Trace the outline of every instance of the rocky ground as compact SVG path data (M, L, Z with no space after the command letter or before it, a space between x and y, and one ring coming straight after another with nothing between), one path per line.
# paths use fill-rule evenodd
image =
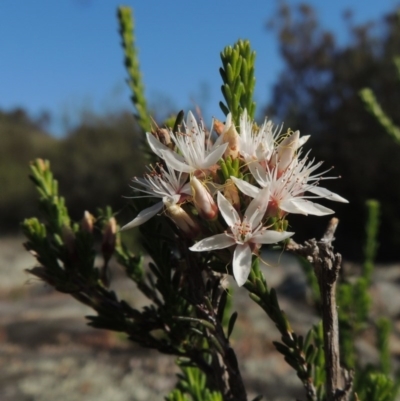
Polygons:
M0 238L0 401L160 401L174 386L177 370L173 359L129 344L117 334L90 328L86 324L84 317L92 311L66 295L60 294L25 273L24 269L34 267L34 259L22 249L22 238ZM274 349L270 341L279 339L276 329L259 308L248 299L245 290L237 289L234 296L234 308L240 314L232 344L238 355L249 397L264 393L268 400L293 400L297 397L304 398L302 389L296 376ZM303 275L299 267L293 259L276 258L271 260L271 266L263 268L269 285L278 289L280 302L297 332L303 333L318 320L313 311L307 304L307 292ZM373 294L375 315L386 315L392 318L394 329L390 342L395 364L400 357L400 265L378 267L374 277ZM115 270L113 285L121 296L137 306L142 305L144 301L124 277L121 271ZM377 356L367 336L357 344L365 361L375 360Z

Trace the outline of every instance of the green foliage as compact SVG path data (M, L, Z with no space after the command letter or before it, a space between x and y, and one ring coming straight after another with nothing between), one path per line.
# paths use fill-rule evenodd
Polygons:
M377 347L379 352L380 360L380 371L385 375L389 375L391 372L391 366L389 344L389 338L392 328L390 320L382 316L377 322Z
M364 249L364 262L363 275L369 286L371 283L371 276L373 271L374 265L374 261L376 257L378 246L377 237L378 237L380 218L380 205L378 201L370 199L366 202L367 210L367 220L365 229L366 233L366 239Z
M131 7L118 7L118 17L123 49L124 49L125 65L129 76L128 83L132 93L132 102L137 112L136 117L139 125L144 132L151 131L151 123L147 107L147 104L144 92L144 87L139 66L138 53L135 42L134 29L134 22Z
M220 102L220 107L226 116L231 111L233 120L238 126L240 114L246 109L249 117L254 119L255 107L255 103L253 99L253 95L255 83L254 71L255 59L256 54L251 49L249 41L238 40L233 47L227 46L221 53L222 66L219 71L223 81L221 90L227 104Z
M358 387L358 391L356 391L359 400L388 401L393 401L395 397L395 386L392 380L388 376L383 373L375 373L367 371L359 382L363 383Z
M367 221L365 226L366 236L364 251L365 255L365 259L361 275L351 282L345 281L340 283L337 290L337 296L339 308L338 313L339 317L341 356L346 367L354 369L356 368L357 357L355 347L355 343L356 339L367 326L371 301L369 290L371 282L371 277L374 267L374 260L377 249L377 239L379 223L379 203L372 200L366 201L367 213Z
M375 117L375 118L384 129L396 142L400 144L400 128L397 127L389 116L385 113L380 105L377 100L372 90L368 88L365 88L360 91L360 96L365 106L369 113Z
M371 303L369 291L374 265L374 261L378 245L377 239L379 224L379 203L373 199L366 202L368 219L365 226L366 238L364 251L365 257L362 273L353 283L347 282L339 284L338 295L341 355L343 363L348 367L354 369L356 373L354 387L354 391L358 396L360 400L372 400L393 401L397 393L397 388L390 377L391 371L390 353L388 346L391 324L387 318L380 318L376 325L377 347L380 359L380 366L361 366L358 362L358 357L355 347L355 342L364 329L370 325L369 318L369 311Z
M305 339L301 335L297 335L293 330L285 314L280 308L275 289L269 289L265 279L259 267L259 258L254 258L249 278L245 285L251 299L261 307L275 324L281 335L281 342L275 341L273 343L278 352L283 355L285 360L296 372L306 391L307 400L312 401L316 400L317 392L322 397L324 390L324 357L322 349L322 326L311 329ZM321 400L324 398L317 398Z
M219 275L208 270L201 254L188 253L188 238L163 218L154 218L141 227L143 245L153 262L149 263L149 272L144 269L142 257L134 254L121 242L113 212L110 208L99 210L96 217L85 214L81 222L74 222L70 217L63 198L59 196L57 182L53 177L49 162L40 159L31 164L31 178L37 190L44 223L36 218L26 219L21 226L28 240L24 246L36 256L39 265L28 271L62 292L67 293L96 311L98 315L86 316L91 326L125 333L129 339L144 347L156 349L161 352L185 358L184 375L176 391L170 395L171 399L186 399L178 391L188 391L196 399L221 400L221 390L225 399L232 399L232 393L245 392L238 380L237 361L227 338L233 328L235 313L226 324L227 292L221 288ZM108 288L107 265L114 251L120 264L124 266L128 277L136 283L138 289L151 303L140 310L133 308ZM101 251L103 258L103 266L95 267L95 231L101 231ZM232 368L228 387L222 379L226 364ZM228 326L228 336L225 332L224 324Z
M233 160L229 157L225 160L221 159L219 163L221 170L221 172L223 176L224 182L229 179L232 176L242 179L243 179L243 173L240 172L239 161L238 157Z
M182 373L178 375L179 380L175 389L164 399L167 401L223 401L222 393L215 391L210 391L207 385L207 380L206 375L197 368L181 366Z
M65 205L65 199L58 196L58 182L54 180L53 175L50 169L50 163L41 159L36 159L31 165L31 179L35 185L39 195L39 206L44 215L47 217L49 228L58 235L61 235L63 228L70 227L70 220L67 209Z

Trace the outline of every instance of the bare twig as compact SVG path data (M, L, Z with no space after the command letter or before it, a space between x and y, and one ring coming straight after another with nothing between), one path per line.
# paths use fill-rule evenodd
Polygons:
M321 305L324 335L324 346L326 373L327 380L326 385L327 401L342 401L349 399L352 387L353 375L341 368L340 363L339 338L337 309L336 302L336 283L341 266L342 258L339 253L334 253L332 243L334 239L335 231L339 222L337 218L332 218L324 235L320 241L313 239L306 241L304 245L300 245L293 242L289 244L288 249L306 258L313 266L318 280L321 296Z

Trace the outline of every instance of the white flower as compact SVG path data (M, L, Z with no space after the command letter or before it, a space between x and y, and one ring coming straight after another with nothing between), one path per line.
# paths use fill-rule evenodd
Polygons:
M121 228L121 231L135 227L144 223L163 209L164 205L168 207L172 205L176 205L185 195L190 196L191 194L191 188L189 183L186 183L188 176L186 173L177 173L167 166L168 170L167 172L163 167L160 167L160 173L158 173L153 169L150 174L146 174L145 178L134 178L135 186L132 187L137 191L146 194L142 196L137 196L134 198L147 197L161 198L163 200L141 211L136 218Z
M255 179L261 188L269 188L270 192L269 214L273 215L279 214L279 210L289 213L321 216L334 213L334 211L316 203L309 201L310 198L326 198L337 202L349 203L346 199L324 188L318 186L321 180L335 178L337 177L321 177L325 172L313 174L316 169L321 166L322 162L317 163L313 165L313 160L307 163L308 158L306 157L300 160L296 156L283 173L279 175L279 171L277 167L270 169L267 165L266 169L256 162L254 162L252 172ZM233 177L231 177L242 193L254 198L260 193L261 189L243 180ZM313 193L315 196L307 196L303 194L307 191Z
M287 232L280 232L266 229L261 223L266 211L269 200L269 188L264 188L252 201L245 212L243 220L241 220L238 213L226 198L218 191L218 203L219 209L230 230L230 231L203 239L188 249L199 252L221 249L236 245L233 257L233 275L239 286L242 286L246 281L251 269L252 255L253 250L258 248L262 244L269 244L281 241L293 235L295 233Z
M192 173L198 170L206 170L215 165L224 153L229 143L221 144L222 138L214 144L211 148L208 146L209 142L204 128L202 124L198 125L192 113L189 111L186 124L184 124L185 132L174 133L170 130L170 135L180 153L174 152L160 142L150 133L146 134L150 146L154 153L164 160L171 167L177 171Z
M257 130L255 129L253 121L248 118L246 109L240 117L240 131L239 144L240 153L247 163L251 163L253 161L257 161L261 163L270 159L273 153L277 136L279 135L282 128L278 129L278 128L273 129L273 125L271 121L265 120L262 126Z
M265 120L261 128L255 129L253 120L249 120L245 109L240 118L240 130L239 147L241 156L243 157L252 173L255 167L254 162L258 162L264 167L268 166L271 167L278 165L279 172L283 172L288 166L292 160L297 150L308 140L310 136L306 136L300 137L299 130L288 136L278 144L277 142L282 130L282 126L274 128L272 122Z

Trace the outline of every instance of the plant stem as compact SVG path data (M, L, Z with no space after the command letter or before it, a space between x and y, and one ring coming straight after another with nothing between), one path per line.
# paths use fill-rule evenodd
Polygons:
M288 249L293 251L306 258L313 266L319 284L321 299L321 307L323 326L326 379L326 393L327 401L340 401L348 400L350 396L353 380L352 374L340 368L339 336L337 306L336 303L336 284L341 266L342 258L339 253L334 253L332 243L335 239L334 236L339 220L336 218L332 218L329 223L324 235L319 242L314 239L306 241L304 245L300 245L293 243L289 244ZM342 386L342 375L344 379L344 386Z
M342 256L338 254L333 253L332 241L334 240L334 235L338 222L337 218L333 218L329 223L327 230L318 245L317 251L314 255L314 268L319 284L321 296L321 305L324 335L324 344L326 371L327 383L326 381L327 399L328 401L336 399L335 394L337 389L341 388L341 372L340 363L339 340L338 319L336 301L336 283L341 266Z

